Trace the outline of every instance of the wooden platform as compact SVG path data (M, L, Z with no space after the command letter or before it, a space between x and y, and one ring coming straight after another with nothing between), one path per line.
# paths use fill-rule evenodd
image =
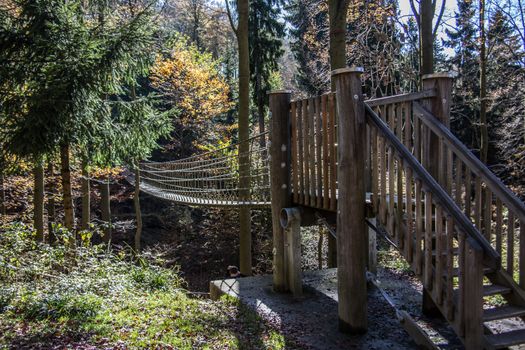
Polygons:
M395 311L376 288L370 288L368 293L369 307L368 319L369 327L369 332L361 336L349 336L338 332L337 302L338 298L337 293L336 269L304 272L304 297L295 300L290 294L279 294L272 291L272 275L234 279L218 280L210 282L210 287L212 298L217 298L224 293L234 297L255 310L264 318L281 329L285 335L289 335L309 349L347 349L351 348L366 349L418 349L417 345L413 342L398 321Z

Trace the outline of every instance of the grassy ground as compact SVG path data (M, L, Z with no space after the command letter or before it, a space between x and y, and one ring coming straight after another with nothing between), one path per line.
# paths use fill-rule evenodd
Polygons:
M72 238L63 230L61 243L53 246L34 243L32 232L22 224L14 224L0 229L0 348L20 348L131 349L269 349L294 348L292 343L253 313L232 300L226 298L214 303L203 296L197 297L187 292L177 270L164 268L162 260L152 254L146 253L137 258L125 249L115 253L103 245L78 244L76 249L68 248L67 240ZM87 243L89 236L87 232L84 236Z

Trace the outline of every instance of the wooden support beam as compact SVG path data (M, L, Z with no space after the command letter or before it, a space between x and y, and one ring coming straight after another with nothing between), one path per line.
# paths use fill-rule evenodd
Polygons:
M301 257L301 210L298 208L283 208L281 212L281 225L285 232L285 239L284 243L285 249L285 262L286 288L292 293L294 297L298 297L302 295L302 280Z
M483 250L473 239L467 238L465 246L465 280L463 304L463 314L465 327L464 331L465 343L466 350L482 349L483 327L482 321L483 311Z
M447 73L435 73L422 76L423 91L431 90L435 92L435 96L424 100L424 104L432 112L434 116L448 128L450 127L450 110L452 99L452 87L453 79L451 74ZM440 164L441 154L444 150L440 148L439 138L434 134L430 128L424 128L425 131L423 139L423 165L440 185L446 188L446 181L439 176L440 170L443 164ZM423 313L428 316L436 316L440 315L439 309L433 301L426 288L423 291L423 304L422 302Z
M366 274L368 239L365 218L366 199L365 186L365 141L366 129L365 112L360 75L364 72L362 68L345 68L332 71L332 77L335 82L337 95L338 135L338 162L337 175L339 191L337 213L337 225L338 233L337 246L339 327L341 331L352 333L364 333L367 329L367 285Z
M285 262L284 232L280 224L280 214L282 209L290 207L292 200L291 196L290 175L291 144L290 131L290 106L291 92L287 91L275 91L269 93L269 102L271 117L270 125L271 129L270 160L271 207L272 215L273 239L273 287L275 291L280 292L286 291Z

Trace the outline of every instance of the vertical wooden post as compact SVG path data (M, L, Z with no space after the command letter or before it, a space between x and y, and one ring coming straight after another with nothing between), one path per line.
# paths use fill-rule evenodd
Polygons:
M366 132L365 113L360 75L364 72L362 68L344 68L332 71L332 77L335 81L337 98L338 132L338 161L337 176L338 182L337 237L338 291L339 327L341 331L352 333L362 333L367 331L367 291L366 274L368 239L365 220L365 142Z
M483 306L483 275L482 268L483 252L481 247L473 240L469 238L466 240L465 249L465 280L463 304L463 310L465 328L464 332L465 340L465 349L482 349L483 326L482 322Z
M436 96L431 99L426 100L426 105L435 117L440 121L448 128L450 128L450 110L452 99L452 86L453 80L450 73L436 73L422 76L423 82L423 90L434 89L436 90ZM431 132L425 139L426 143L424 147L425 151L424 158L425 160L424 165L429 172L442 186L446 186L446 182L441 183L438 175L440 166L439 161L442 150L439 149L439 138Z
M368 270L370 273L377 274L377 236L376 231L372 228L368 226ZM376 226L376 217L372 217L367 220L373 225Z
M284 208L281 212L281 225L285 232L285 240L284 244L285 248L285 262L286 284L287 290L291 291L294 297L298 297L302 295L302 280L301 257L301 239L300 235L301 219L301 212L299 208Z
M444 124L448 129L450 126L450 110L452 99L452 85L453 81L451 73L435 73L431 74L423 75L422 80L423 90L432 89L436 90L436 96L431 99L425 100L425 104L436 118ZM423 165L439 184L446 186L446 179L440 179L439 173L440 165L439 163L440 159L446 159L446 157L441 157L442 150L439 146L439 138L426 127L426 132L423 138L424 142L423 151ZM429 291L423 288L423 301L422 303L423 313L428 316L436 316L440 315L440 311L433 301Z
M290 106L291 92L287 91L274 91L269 93L269 104L271 116L270 127L271 136L270 151L270 176L272 212L273 244L273 287L275 291L281 292L286 291L286 281L284 265L284 232L280 224L280 215L283 208L291 207L290 165L290 153L291 149L290 128Z

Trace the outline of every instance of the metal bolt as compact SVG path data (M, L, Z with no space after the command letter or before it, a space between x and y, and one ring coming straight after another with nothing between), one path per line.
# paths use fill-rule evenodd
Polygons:
M355 94L354 97L355 100L358 100L359 98L357 94Z
M282 189L287 189L287 184L284 184L280 187L282 187Z
M282 152L285 152L287 149L287 145L286 144L282 144L281 149Z
M281 168L285 168L286 164L285 162L281 162Z

